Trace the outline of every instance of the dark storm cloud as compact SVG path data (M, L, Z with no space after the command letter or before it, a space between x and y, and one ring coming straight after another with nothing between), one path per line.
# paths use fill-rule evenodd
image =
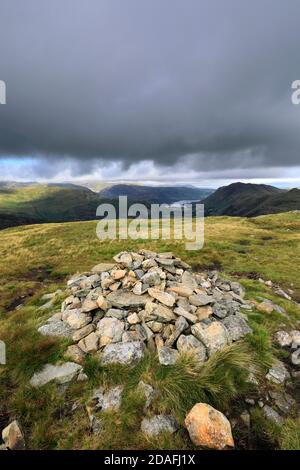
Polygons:
M202 1L198 0L43 0L0 0L0 78L7 84L7 106L0 106L0 157L37 156L42 164L36 166L41 173L43 165L53 173L66 162L77 174L84 173L98 161L105 166L107 161L121 161L125 169L143 160L153 160L156 165L172 166L183 162L196 171L218 172L232 168L260 168L294 166L299 165L300 135L300 108L291 104L291 82L300 78L300 30L299 26L300 4L298 0L251 0Z

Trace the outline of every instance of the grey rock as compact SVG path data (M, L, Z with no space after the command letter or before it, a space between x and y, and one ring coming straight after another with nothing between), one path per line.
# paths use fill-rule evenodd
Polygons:
M121 289L111 293L107 295L107 299L110 303L111 301L112 306L119 308L126 307L130 308L143 307L149 299L148 295L137 295L127 291Z
M276 332L274 336L274 339L277 344L282 347L288 347L290 346L292 342L292 337L285 331L281 330L277 332Z
M221 322L215 321L210 324L206 326L201 323L197 323L191 327L192 334L204 344L208 352L209 357L216 352L224 348L230 341L227 330Z
M130 365L135 362L140 360L144 355L144 351L145 347L143 343L139 341L135 341L131 342L125 342L106 345L102 353L100 359L103 364L118 363L123 364Z
M179 356L179 354L177 350L169 348L169 347L164 346L159 349L158 350L158 356L160 364L165 365L174 365L177 360Z
M56 365L48 364L44 366L42 370L34 374L30 381L31 386L35 387L39 387L49 383L50 382L54 382L61 385L65 384L77 379L79 374L82 370L82 366L72 362L67 362L60 365Z
M178 428L178 425L174 417L170 415L156 415L150 418L145 418L142 420L141 427L142 432L149 437L157 436L161 433L170 433L172 434L176 432Z
M276 384L283 384L286 380L290 378L290 375L288 371L283 363L279 361L277 361L277 363L271 368L269 370L266 376L267 380L268 380Z
M280 414L268 405L264 405L264 407L262 408L264 416L269 420L276 424L276 425L280 426L283 424L284 420Z
M103 386L93 392L92 401L94 402L94 406L96 410L106 411L114 409L117 410L121 407L122 395L124 387L122 386L116 386L110 388L106 391Z
M177 343L177 348L180 353L192 353L200 363L203 363L206 359L206 349L202 342L201 342L196 338L192 335L182 335L178 338Z
M207 305L213 302L214 301L213 297L208 295L204 293L200 293L198 294L194 294L189 297L189 302L193 305L198 306L202 306Z
M116 318L104 317L98 322L97 327L96 333L100 336L100 345L105 345L105 342L102 342L102 339L110 338L110 342L115 343L121 341L124 330L124 323Z
M107 317L113 317L118 319L121 320L127 316L128 312L128 311L122 309L112 308L111 308L107 311L106 316Z
M296 404L296 401L288 394L283 391L271 390L270 392L269 390L269 395L274 401L277 408L284 414L288 414L293 406Z
M193 324L197 322L198 320L197 316L190 313L183 308L179 306L180 307L178 307L174 309L174 313L182 317L186 318L189 322Z
M189 325L184 317L178 317L178 318L175 323L175 329L174 331L168 339L166 340L165 345L168 347L173 346L173 345L182 332L188 328L190 326Z
M138 391L144 395L146 400L144 409L146 410L150 405L152 402L158 395L157 391L149 384L148 384L141 380L138 384L137 389Z
M42 326L38 328L39 333L45 336L62 337L66 338L70 338L72 335L74 331L69 325L62 321L58 320L59 321L53 321Z
M228 333L228 335L231 341L236 341L242 338L246 335L252 333L252 330L244 318L240 315L230 315L222 321L222 323L225 327Z
M298 349L294 351L291 355L291 363L296 366L300 365L300 348L298 348Z

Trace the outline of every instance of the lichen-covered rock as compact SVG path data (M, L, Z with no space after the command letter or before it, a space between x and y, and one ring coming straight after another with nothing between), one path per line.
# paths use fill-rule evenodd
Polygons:
M164 346L159 349L158 350L158 356L160 364L165 365L174 365L177 360L179 356L179 355L178 351L169 347Z
M237 314L238 315L231 315L222 320L222 323L225 327L228 333L229 339L232 341L236 341L242 338L248 334L253 332L252 331L252 330L246 321L242 316Z
M199 363L203 363L205 361L206 357L206 349L204 345L196 338L192 335L182 335L178 338L177 343L177 348L180 353L189 353L193 354Z
M127 307L128 308L143 307L149 299L150 298L146 295L137 295L127 291L123 290L118 290L109 294L108 293L107 299L114 307L121 308Z
M223 325L223 324L218 321L215 321L208 325L203 325L199 322L191 327L192 334L203 343L208 351L208 355L210 356L224 348L229 342L229 337L227 331Z
M269 370L266 376L267 379L272 382L276 384L283 384L286 380L290 378L290 375L287 369L283 363L279 361L277 361Z
M209 405L204 403L197 403L191 410L186 417L185 424L192 442L197 446L199 446L217 450L221 450L227 447L234 447L234 441L232 435L230 422L228 420L223 414Z
M161 433L168 433L172 434L176 432L178 428L178 425L174 417L170 415L156 415L150 418L143 418L141 425L141 431L148 437L152 437L157 436Z
M39 333L45 336L61 337L65 338L69 338L73 335L74 330L71 326L60 320L56 321L52 321L38 328Z
M123 364L130 365L139 360L144 356L144 350L145 348L143 343L139 341L134 341L130 342L125 342L106 345L104 349L102 354L100 355L100 359L103 364L118 363Z
M274 336L274 339L277 344L282 347L289 347L292 343L292 337L285 331L281 330L277 332L276 332Z

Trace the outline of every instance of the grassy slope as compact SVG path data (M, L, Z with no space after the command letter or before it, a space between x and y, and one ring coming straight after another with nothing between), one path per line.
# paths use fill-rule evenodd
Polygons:
M74 187L63 187L60 185L36 185L26 187L3 190L0 191L0 228L29 223L37 223L57 221L87 220L95 217L96 209L101 201L99 196L86 188Z
M260 275L300 292L299 266L300 262L300 213L288 213L251 219L223 217L205 219L205 248L199 252L186 252L182 241L122 241L100 242L95 235L96 222L84 222L27 226L4 230L0 234L0 311L0 337L6 341L8 350L8 366L0 370L0 429L11 416L19 417L25 429L29 448L187 448L191 445L183 430L174 436L148 442L138 433L142 403L135 391L137 382L142 378L156 386L160 392L160 398L154 405L152 412L174 412L181 423L184 415L195 401L206 400L224 411L238 414L243 409L244 375L249 362L258 362L263 370L270 362L272 355L281 355L280 351L271 349L270 336L280 327L295 327L298 311L294 304L275 296L267 288L251 278ZM216 266L228 274L238 272L250 298L263 294L285 307L289 315L288 319L276 313L267 316L254 312L248 315L255 332L250 340L220 354L198 371L190 360L183 359L176 367L166 368L159 366L155 357L149 356L139 365L129 372L126 368L114 367L103 368L91 357L85 365L90 381L86 384L74 385L68 392L65 399L56 395L54 387L50 385L36 391L28 387L28 381L33 372L47 362L55 362L62 358L67 342L40 337L36 327L50 314L36 310L41 295L65 284L65 277L77 271L84 271L100 261L107 260L122 249L136 249L146 246L160 251L171 250L198 269ZM105 417L106 437L100 439L89 434L87 417L83 404L92 388L102 383L124 383L126 387L125 399L120 413L111 413ZM269 429L258 411L254 415L256 434L251 438L238 428L233 432L240 447L300 447L295 420L288 421L283 429ZM25 302L20 310L13 310L15 302ZM70 411L74 401L79 403L77 411Z

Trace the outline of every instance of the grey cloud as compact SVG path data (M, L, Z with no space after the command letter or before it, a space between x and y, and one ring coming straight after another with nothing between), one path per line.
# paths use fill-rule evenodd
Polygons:
M167 168L185 164L196 171L221 173L229 168L273 168L297 166L299 162L300 138L300 108L291 104L291 82L299 78L300 48L300 31L298 23L300 3L296 0L285 3L280 0L201 0L125 0L49 0L42 2L38 0L1 0L0 33L0 78L7 83L7 106L0 106L0 158L35 156L39 162L36 167L37 173L61 171L64 165L71 165L73 174L87 173L91 169L114 161L122 163L124 171L144 160L153 160L156 166L163 165Z

